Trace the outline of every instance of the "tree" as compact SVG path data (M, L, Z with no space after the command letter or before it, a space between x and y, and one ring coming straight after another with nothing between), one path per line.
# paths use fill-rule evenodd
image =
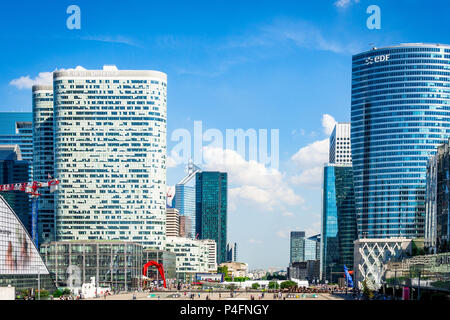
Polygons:
M258 289L260 287L259 283L253 283L252 285L252 289Z
M288 289L292 288L297 287L297 283L293 281L289 280L285 281L284 280L281 284L281 289Z
M279 286L278 282L274 281L270 281L268 285L269 289L279 289L280 285Z
M228 267L226 266L221 266L223 267L218 267L217 272L217 273L221 273L224 274L225 277L228 276Z
M368 298L369 299L373 299L374 295L373 291L369 288L367 281L368 280L364 280L362 283L363 289L362 291L364 296Z

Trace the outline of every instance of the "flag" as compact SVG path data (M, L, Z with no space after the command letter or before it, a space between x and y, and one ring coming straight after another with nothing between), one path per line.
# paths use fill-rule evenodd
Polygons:
M347 286L353 288L353 283L351 275L349 273L348 269L344 264L344 271L347 283Z

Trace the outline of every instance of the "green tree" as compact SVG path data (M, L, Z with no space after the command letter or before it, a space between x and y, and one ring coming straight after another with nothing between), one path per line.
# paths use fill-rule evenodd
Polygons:
M218 267L217 272L217 273L221 273L225 275L223 276L226 277L228 276L228 267L226 266L221 266L223 267Z
M289 280L285 281L283 281L280 286L281 286L281 289L288 289L292 288L297 287L297 283L293 281Z
M260 286L259 283L253 283L252 285L252 289L259 289Z
M52 295L54 296L52 297L58 298L62 296L63 295L63 291L59 289L58 289L54 291Z
M369 299L373 299L374 295L373 291L369 288L367 281L368 280L364 280L362 283L363 289L362 291L364 296L368 298Z
M279 289L280 285L279 286L278 282L274 281L270 281L268 285L269 289Z

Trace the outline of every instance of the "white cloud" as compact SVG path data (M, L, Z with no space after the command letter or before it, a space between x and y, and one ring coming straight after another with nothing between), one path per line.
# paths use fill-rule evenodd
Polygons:
M255 238L250 238L248 242L252 244L262 244L262 241L261 240L253 239Z
M322 125L324 132L326 135L330 135L332 132L336 124L336 122L335 118L328 114L324 114L322 117Z
M334 4L336 7L345 8L349 6L354 3L359 3L359 0L337 0Z
M291 158L298 167L302 169L308 169L317 167L318 165L322 165L328 161L329 145L329 139L327 138L322 140L316 141L310 144L305 147L300 148Z
M180 163L177 162L173 157L169 156L167 158L166 167L169 168L177 167Z
M322 182L322 171L323 165L329 161L329 138L312 142L305 147L300 148L290 159L302 170L298 175L291 176L290 181L294 184L316 188L321 186ZM321 122L323 131L326 135L330 135L336 123L335 118L328 114L323 114Z
M230 202L236 206L235 202L242 200L258 205L267 210L280 209L290 205L298 205L304 203L304 199L295 193L292 188L288 185L287 180L283 174L277 170L272 168L267 168L262 164L255 161L246 161L243 157L233 150L210 147L203 147L204 169L209 170L216 170L228 173L229 185L235 186L229 188L229 192Z
M292 176L291 181L293 184L298 185L315 188L320 188L322 185L322 166L317 166L312 168L304 170L298 175Z
M19 89L29 89L34 85L44 85L51 84L53 80L53 72L40 72L33 80L29 75L25 76L22 76L19 78L11 80L9 84L15 86Z
M14 86L18 88L19 89L31 89L33 85L51 85L53 81L53 72L41 72L34 78L32 78L28 75L19 77L19 78L11 80L9 84ZM55 71L72 70L85 70L82 66L78 66L74 69L55 69Z
M291 217L295 216L294 215L293 213L289 211L286 211L282 213L282 216Z

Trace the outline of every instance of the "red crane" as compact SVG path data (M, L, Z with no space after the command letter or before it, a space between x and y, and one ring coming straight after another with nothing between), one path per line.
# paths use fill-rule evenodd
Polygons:
M38 246L37 224L38 210L38 203L37 198L41 195L38 191L38 189L48 187L50 188L50 192L54 192L57 188L57 185L61 182L57 179L53 179L45 182L39 182L35 181L31 182L17 183L12 184L0 185L0 192L17 191L21 191L30 194L32 201L32 229L31 233L32 239L37 248Z

